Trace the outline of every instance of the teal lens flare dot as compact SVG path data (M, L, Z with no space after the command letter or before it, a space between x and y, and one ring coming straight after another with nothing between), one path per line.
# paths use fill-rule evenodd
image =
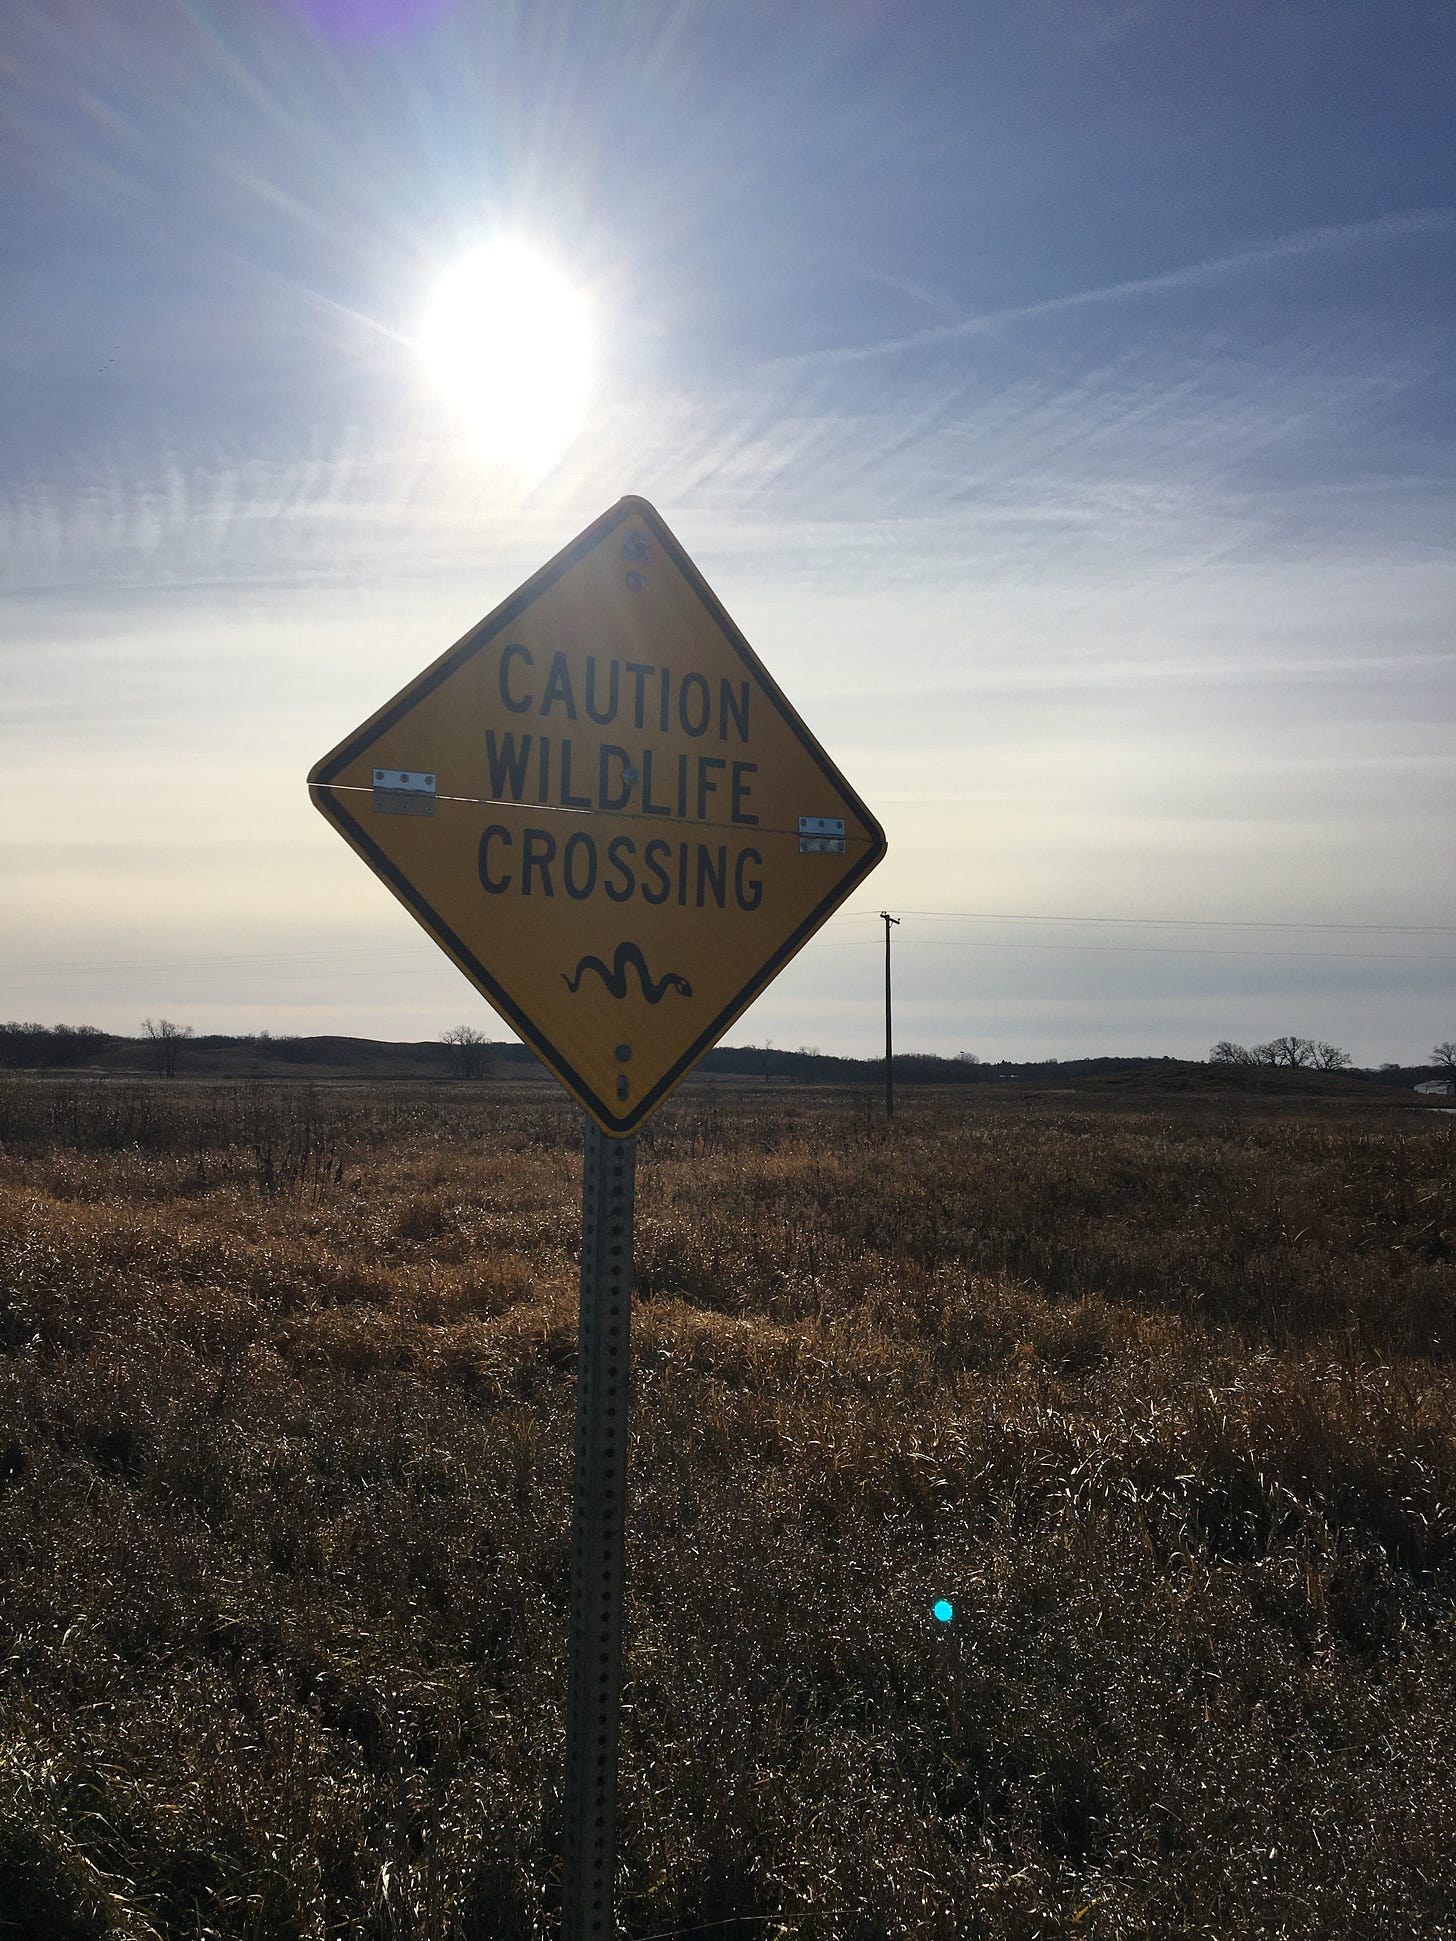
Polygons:
M943 1598L936 1601L933 1607L933 1615L940 1623L949 1623L954 1615L953 1607L949 1600Z

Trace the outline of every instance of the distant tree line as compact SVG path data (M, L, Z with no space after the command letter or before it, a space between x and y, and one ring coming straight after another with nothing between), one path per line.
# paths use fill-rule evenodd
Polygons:
M0 1025L0 1068L31 1069L72 1067L87 1062L108 1042L107 1034L90 1025L72 1026L63 1024L49 1027L35 1023L11 1021Z
M894 1058L896 1076L911 1082L972 1084L1065 1071L1068 1076L1106 1075L1179 1061L1135 1056L1107 1056L1072 1060L984 1061L973 1051L951 1057L929 1053L901 1053ZM93 1062L107 1047L120 1042L94 1026L9 1021L0 1025L0 1070L72 1069ZM775 1048L770 1041L760 1046L717 1046L705 1059L705 1069L787 1080L854 1081L882 1066L882 1061L824 1054L815 1047ZM288 1063L314 1063L333 1042L266 1032L195 1036L191 1026L147 1018L140 1032L159 1077L174 1078L184 1046L205 1050L264 1049ZM1210 1048L1208 1061L1216 1065L1326 1071L1352 1070L1354 1061L1343 1048L1324 1041L1291 1035L1248 1046L1222 1039ZM452 1076L468 1080L490 1076L500 1060L510 1065L530 1058L525 1046L493 1043L477 1027L461 1024L439 1034ZM1456 1040L1447 1039L1431 1047L1429 1072L1456 1084ZM1380 1078L1413 1083L1424 1068L1388 1064L1379 1067Z
M0 1068L17 1069L74 1068L94 1060L114 1039L94 1026L60 1024L48 1027L37 1023L11 1021L0 1025ZM191 1026L180 1026L167 1019L147 1019L143 1021L142 1034L151 1049L158 1076L174 1077L180 1048L193 1037Z
M1336 1045L1297 1036L1285 1036L1249 1047L1226 1040L1220 1041L1210 1049L1209 1062L1219 1064L1333 1071L1352 1068L1353 1061L1348 1053Z

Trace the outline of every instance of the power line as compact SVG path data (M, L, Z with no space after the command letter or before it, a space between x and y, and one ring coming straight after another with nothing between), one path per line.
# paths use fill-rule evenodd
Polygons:
M1456 934L1456 925L1291 921L1244 919L1141 918L1105 915L1074 916L974 911L919 911L907 909L905 914L926 919L968 921L1228 930L1232 929L1369 934ZM410 946L322 947L304 952L223 953L183 959L175 957L127 962L0 962L0 973L110 973L179 968L229 967L251 963L271 965L338 962L362 956L374 960L414 955ZM834 925L858 919L881 920L877 913L865 910L841 913L831 920ZM1025 947L1056 948L1095 947L1068 943Z
M1456 924L1425 924L1256 919L1208 919L1103 915L1065 916L1043 913L1014 913L964 910L918 910L906 908L904 914L923 919L1176 928L1329 931L1367 933L1456 934ZM878 920L874 913L864 909L847 915Z
M255 966L267 971L343 966L366 958L368 965L413 959L426 949L421 945L324 947L301 952L217 953L198 957L124 961L41 961L0 963L0 978L17 977L21 991L36 979L58 976L110 977L135 973L233 971ZM1225 931L1237 930L1368 935L1456 935L1456 925L1148 917L1142 918L1108 915L1060 916L1047 914L974 911L908 911L904 914L928 920ZM1102 944L1070 939L1044 943L983 938L928 938L919 947L1058 951L1091 950L1145 954L1202 954L1440 963L1439 957L1403 952L1310 950L1224 949L1202 945ZM809 948L864 948L870 939L842 939L820 936ZM875 912L857 911L838 915L827 928L860 919L882 920Z
M322 962L330 963L353 957L408 954L396 949L389 951L363 946L292 953L235 953L183 958L174 957L128 962L97 961L0 963L0 975L15 973L63 973L75 971L110 974L118 972L143 971L173 968L198 969L254 963L267 964Z
M930 938L921 941L921 949L972 948L990 950L1031 950L1058 953L1081 951L1132 954L1210 955L1280 959L1303 958L1314 960L1398 961L1436 965L1447 962L1442 956L1421 953L1368 951L1249 949L1198 945L1104 944L1075 940L1043 943L985 938ZM807 949L879 947L877 938L812 940Z

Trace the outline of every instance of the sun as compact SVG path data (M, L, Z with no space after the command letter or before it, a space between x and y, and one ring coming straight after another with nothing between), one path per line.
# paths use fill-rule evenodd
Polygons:
M432 385L483 456L537 474L550 466L580 430L586 411L593 357L592 313L589 299L547 258L519 240L500 239L473 249L440 278L425 307L417 343Z

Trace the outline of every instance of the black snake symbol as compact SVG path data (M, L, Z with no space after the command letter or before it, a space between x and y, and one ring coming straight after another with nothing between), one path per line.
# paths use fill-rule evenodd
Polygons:
M562 974L570 992L575 994L586 971L593 971L601 978L609 994L619 1000L626 996L628 988L626 973L628 966L636 970L642 994L649 1004L657 1005L669 988L684 997L692 997L692 987L688 979L675 972L668 972L660 979L654 979L649 972L641 948L631 941L617 945L611 969L596 955L583 956L573 974Z

